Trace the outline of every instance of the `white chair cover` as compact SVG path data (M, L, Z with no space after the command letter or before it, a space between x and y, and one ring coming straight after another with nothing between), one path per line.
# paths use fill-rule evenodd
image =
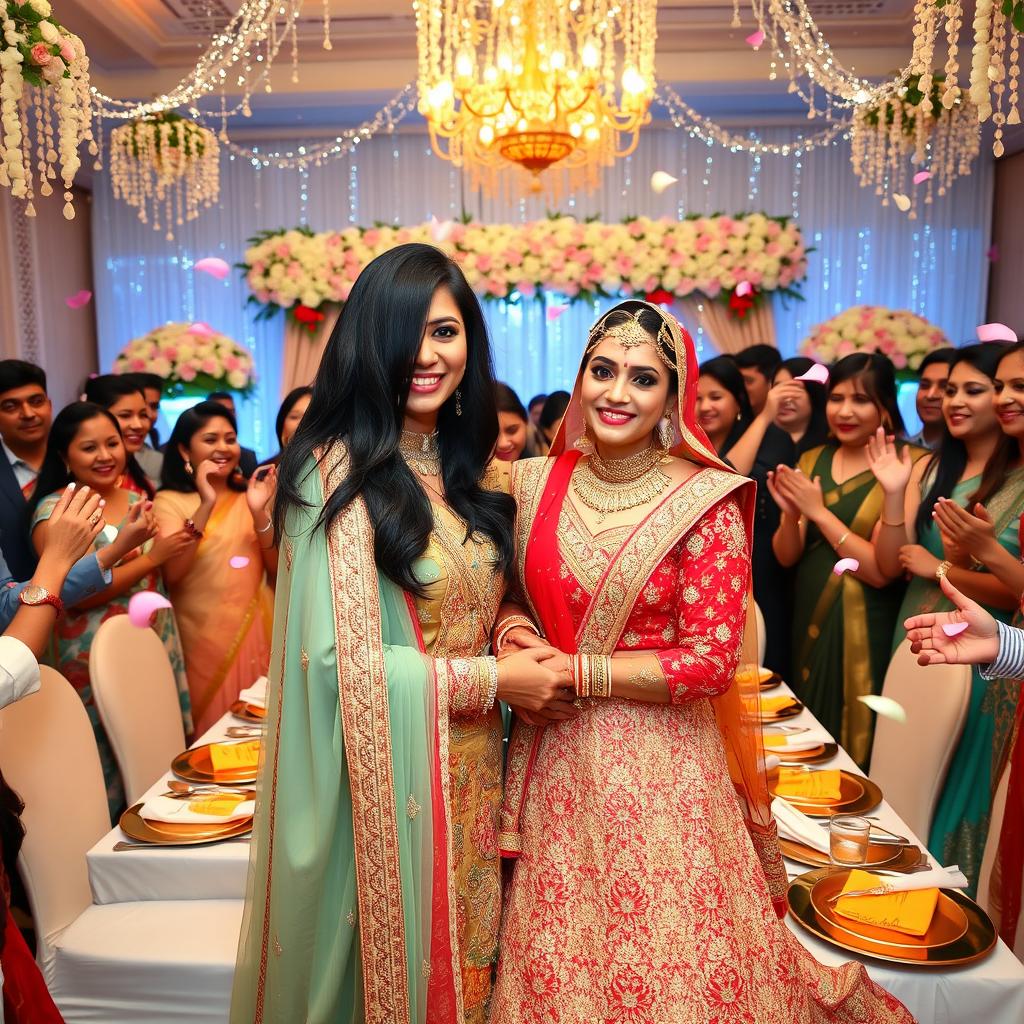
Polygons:
M754 607L754 611L757 633L758 665L763 665L765 656L767 643L765 621L761 610L755 602Z
M936 803L964 725L971 691L971 670L969 666L920 666L905 639L893 655L883 685L883 695L896 701L906 710L907 720L904 724L882 716L877 716L869 776L878 783L890 804L919 838L927 839Z
M155 781L165 773L171 761L186 745L176 684L171 665L162 642L153 630L134 626L125 614L107 619L98 629L90 651L89 662L90 681L97 706L121 772L129 805L135 803Z

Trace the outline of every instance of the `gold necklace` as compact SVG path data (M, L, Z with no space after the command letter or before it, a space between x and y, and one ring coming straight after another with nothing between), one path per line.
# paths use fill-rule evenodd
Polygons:
M402 456L413 471L421 475L430 476L441 476L441 465L439 436L437 431L427 434L410 431L403 429L400 436L399 449Z
M595 452L579 464L573 475L572 482L574 493L585 506L598 513L598 523L602 522L609 515L648 503L661 494L671 482L669 476L660 467L665 452L652 446L626 459L604 460Z

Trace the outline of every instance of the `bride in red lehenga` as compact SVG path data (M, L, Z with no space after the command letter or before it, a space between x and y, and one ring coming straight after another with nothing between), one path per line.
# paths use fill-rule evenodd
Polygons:
M549 458L519 462L515 468L520 582L532 616L547 641L564 653L578 693L578 718L550 723L519 718L510 743L500 845L516 862L503 919L491 1024L685 1024L731 1022L766 1024L825 1021L903 1024L914 1019L898 1000L871 982L859 963L830 969L813 960L780 918L785 912L786 875L777 844L760 753L759 730L733 681L745 635L754 486L719 460L694 418L698 366L691 340L674 319L648 303L629 301L614 307L592 329L574 393ZM508 607L495 632L502 653L539 642Z

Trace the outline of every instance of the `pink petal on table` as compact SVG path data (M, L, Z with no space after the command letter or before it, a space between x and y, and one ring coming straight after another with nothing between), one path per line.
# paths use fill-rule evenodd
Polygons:
M230 273L230 265L224 260L217 257L206 257L196 262L194 266L195 270L208 274L219 280L224 280Z
M745 41L756 50L765 40L766 36L763 30L759 29L750 35L746 37Z
M738 283L735 288L735 294L740 297L752 294L753 287L750 282L745 280Z
M166 597L154 591L144 591L135 594L129 599L128 614L130 622L138 628L147 628L151 623L152 616L159 610L172 608L171 603Z
M999 248L997 244L992 244L986 252L986 258L991 262L995 262L999 260L1000 256Z
M857 698L880 716L902 723L906 723L907 717L904 707L898 702L891 698L880 695L864 695Z
M807 371L793 379L799 381L819 383L823 385L828 383L829 377L829 372L827 368L824 364L816 363Z
M932 176L931 171L923 170L916 173L913 178L913 183L917 185L929 180Z
M563 305L553 304L547 306L546 313L546 318L549 323L555 321L565 313L569 309L568 305Z
M1004 324L996 322L979 325L976 330L979 341L984 342L1001 342L1016 343L1018 338L1015 332Z
M217 334L206 322L196 322L189 327L186 333L192 335L204 337L212 337Z
M454 226L452 220L438 221L437 216L431 216L430 229L433 241L440 244L446 241L450 235Z
M248 566L251 560L246 556L236 556L231 557L229 561L230 568L238 569L242 569Z
M66 297L64 301L68 308L75 310L82 308L89 303L92 297L92 292L84 289L73 295Z
M942 630L947 637L954 637L962 633L969 628L969 623L965 622L960 622L956 623L942 624Z
M676 183L678 179L667 172L659 170L653 173L650 180L651 189L657 194L665 192L671 185Z
M838 560L832 571L839 577L845 572L856 572L859 568L859 561L854 558L845 558Z

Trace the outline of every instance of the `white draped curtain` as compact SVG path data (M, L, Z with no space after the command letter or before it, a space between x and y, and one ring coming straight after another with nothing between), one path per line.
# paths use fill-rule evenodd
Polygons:
M862 303L911 309L938 324L957 344L971 338L984 313L992 186L992 160L983 154L971 175L913 220L856 183L845 142L801 156L755 157L710 146L678 130L656 126L644 131L637 152L607 171L603 190L592 196L569 196L557 205L560 212L615 221L629 215L670 216L754 211L795 216L812 247L803 301L772 301L776 341L783 354L790 355L815 324L851 305ZM316 231L381 222L410 223L457 217L465 211L486 222L523 221L546 215L544 198L484 197L467 190L458 171L432 155L426 135L411 132L375 137L359 145L351 156L305 172L265 169L239 158L223 157L220 205L179 229L174 243L139 222L133 210L112 197L108 173L96 175L93 212L96 304L101 368L107 370L124 343L169 320L202 320L253 349L260 376L258 389L240 408L243 439L264 454L276 449L272 426L280 395L285 343L284 317L257 321L240 272L221 282L191 270L195 260L218 255L233 264L242 260L247 238L259 230L307 224ZM545 316L545 303L562 301L552 296L511 303L485 302L498 371L524 398L570 385L589 323L612 301L576 303L555 320ZM692 330L703 358L714 354L703 323L721 311L702 302L676 310ZM648 184L655 169L671 172L680 181L660 196ZM791 141L796 131L779 128L760 132L774 141ZM268 149L298 148L294 142L267 145Z

